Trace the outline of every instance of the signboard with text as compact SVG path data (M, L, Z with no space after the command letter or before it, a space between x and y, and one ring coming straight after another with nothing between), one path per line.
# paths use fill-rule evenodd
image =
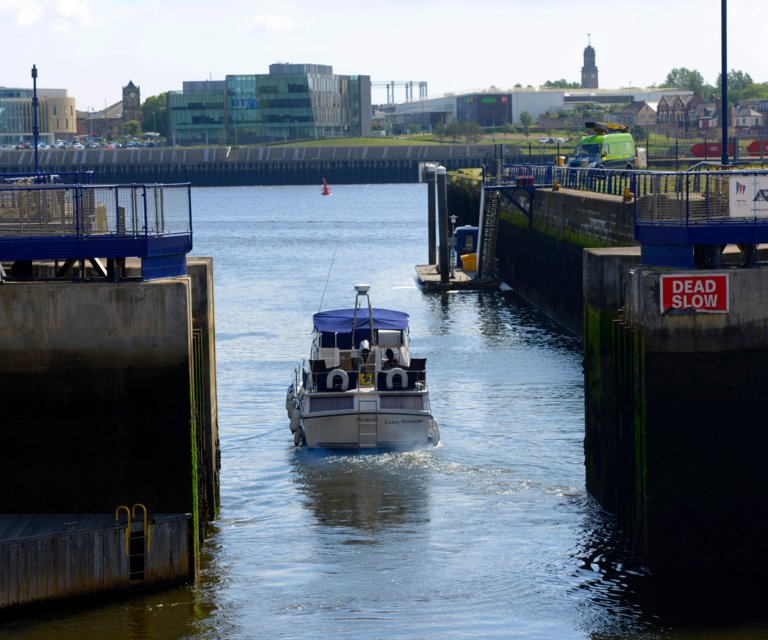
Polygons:
M686 313L690 312L705 313L729 313L729 282L727 274L676 274L674 275L661 275L660 290L660 307L662 313Z
M729 177L729 213L731 217L768 217L768 175L739 175Z

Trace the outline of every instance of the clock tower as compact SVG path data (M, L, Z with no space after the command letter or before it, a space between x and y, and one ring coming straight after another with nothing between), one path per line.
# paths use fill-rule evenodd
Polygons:
M131 80L128 84L122 88L122 122L134 120L141 122L141 111L140 88L135 85Z
M595 50L591 45L591 41L590 34L588 34L588 45L584 50L583 56L584 58L584 64L581 70L581 84L582 88L598 88L598 69L595 63Z

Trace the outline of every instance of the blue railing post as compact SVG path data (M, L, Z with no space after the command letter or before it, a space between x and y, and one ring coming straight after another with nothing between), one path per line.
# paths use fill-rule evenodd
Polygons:
M147 238L149 234L148 217L147 197L146 190L146 185L142 185L142 198L144 214L144 234ZM133 188L135 189L135 185Z
M78 186L73 186L74 197L73 199L74 203L75 225L75 235L80 238L81 235L81 224L80 215L82 196L81 192L82 187Z
M187 185L186 190L187 188L188 212L188 229L191 237L193 232L192 223L192 214L191 191L191 185Z

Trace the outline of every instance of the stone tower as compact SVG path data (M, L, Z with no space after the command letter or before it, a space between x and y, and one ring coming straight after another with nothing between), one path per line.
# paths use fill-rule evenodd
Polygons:
M131 80L128 85L123 87L122 92L122 121L125 122L133 120L141 121L141 112L140 107L141 103L140 96L140 88L135 85Z
M595 50L591 45L591 41L588 41L588 45L584 50L584 63L581 72L581 84L582 88L598 88L598 69L595 64ZM589 39L590 34L588 34Z

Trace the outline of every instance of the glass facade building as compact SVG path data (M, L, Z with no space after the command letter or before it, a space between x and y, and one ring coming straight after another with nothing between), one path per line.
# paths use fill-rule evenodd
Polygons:
M228 75L224 81L185 82L183 91L168 93L168 108L172 142L177 145L212 144L250 144L334 137L371 135L371 85L369 76L346 76L333 74L331 66L280 64L270 65L270 74L246 75Z

